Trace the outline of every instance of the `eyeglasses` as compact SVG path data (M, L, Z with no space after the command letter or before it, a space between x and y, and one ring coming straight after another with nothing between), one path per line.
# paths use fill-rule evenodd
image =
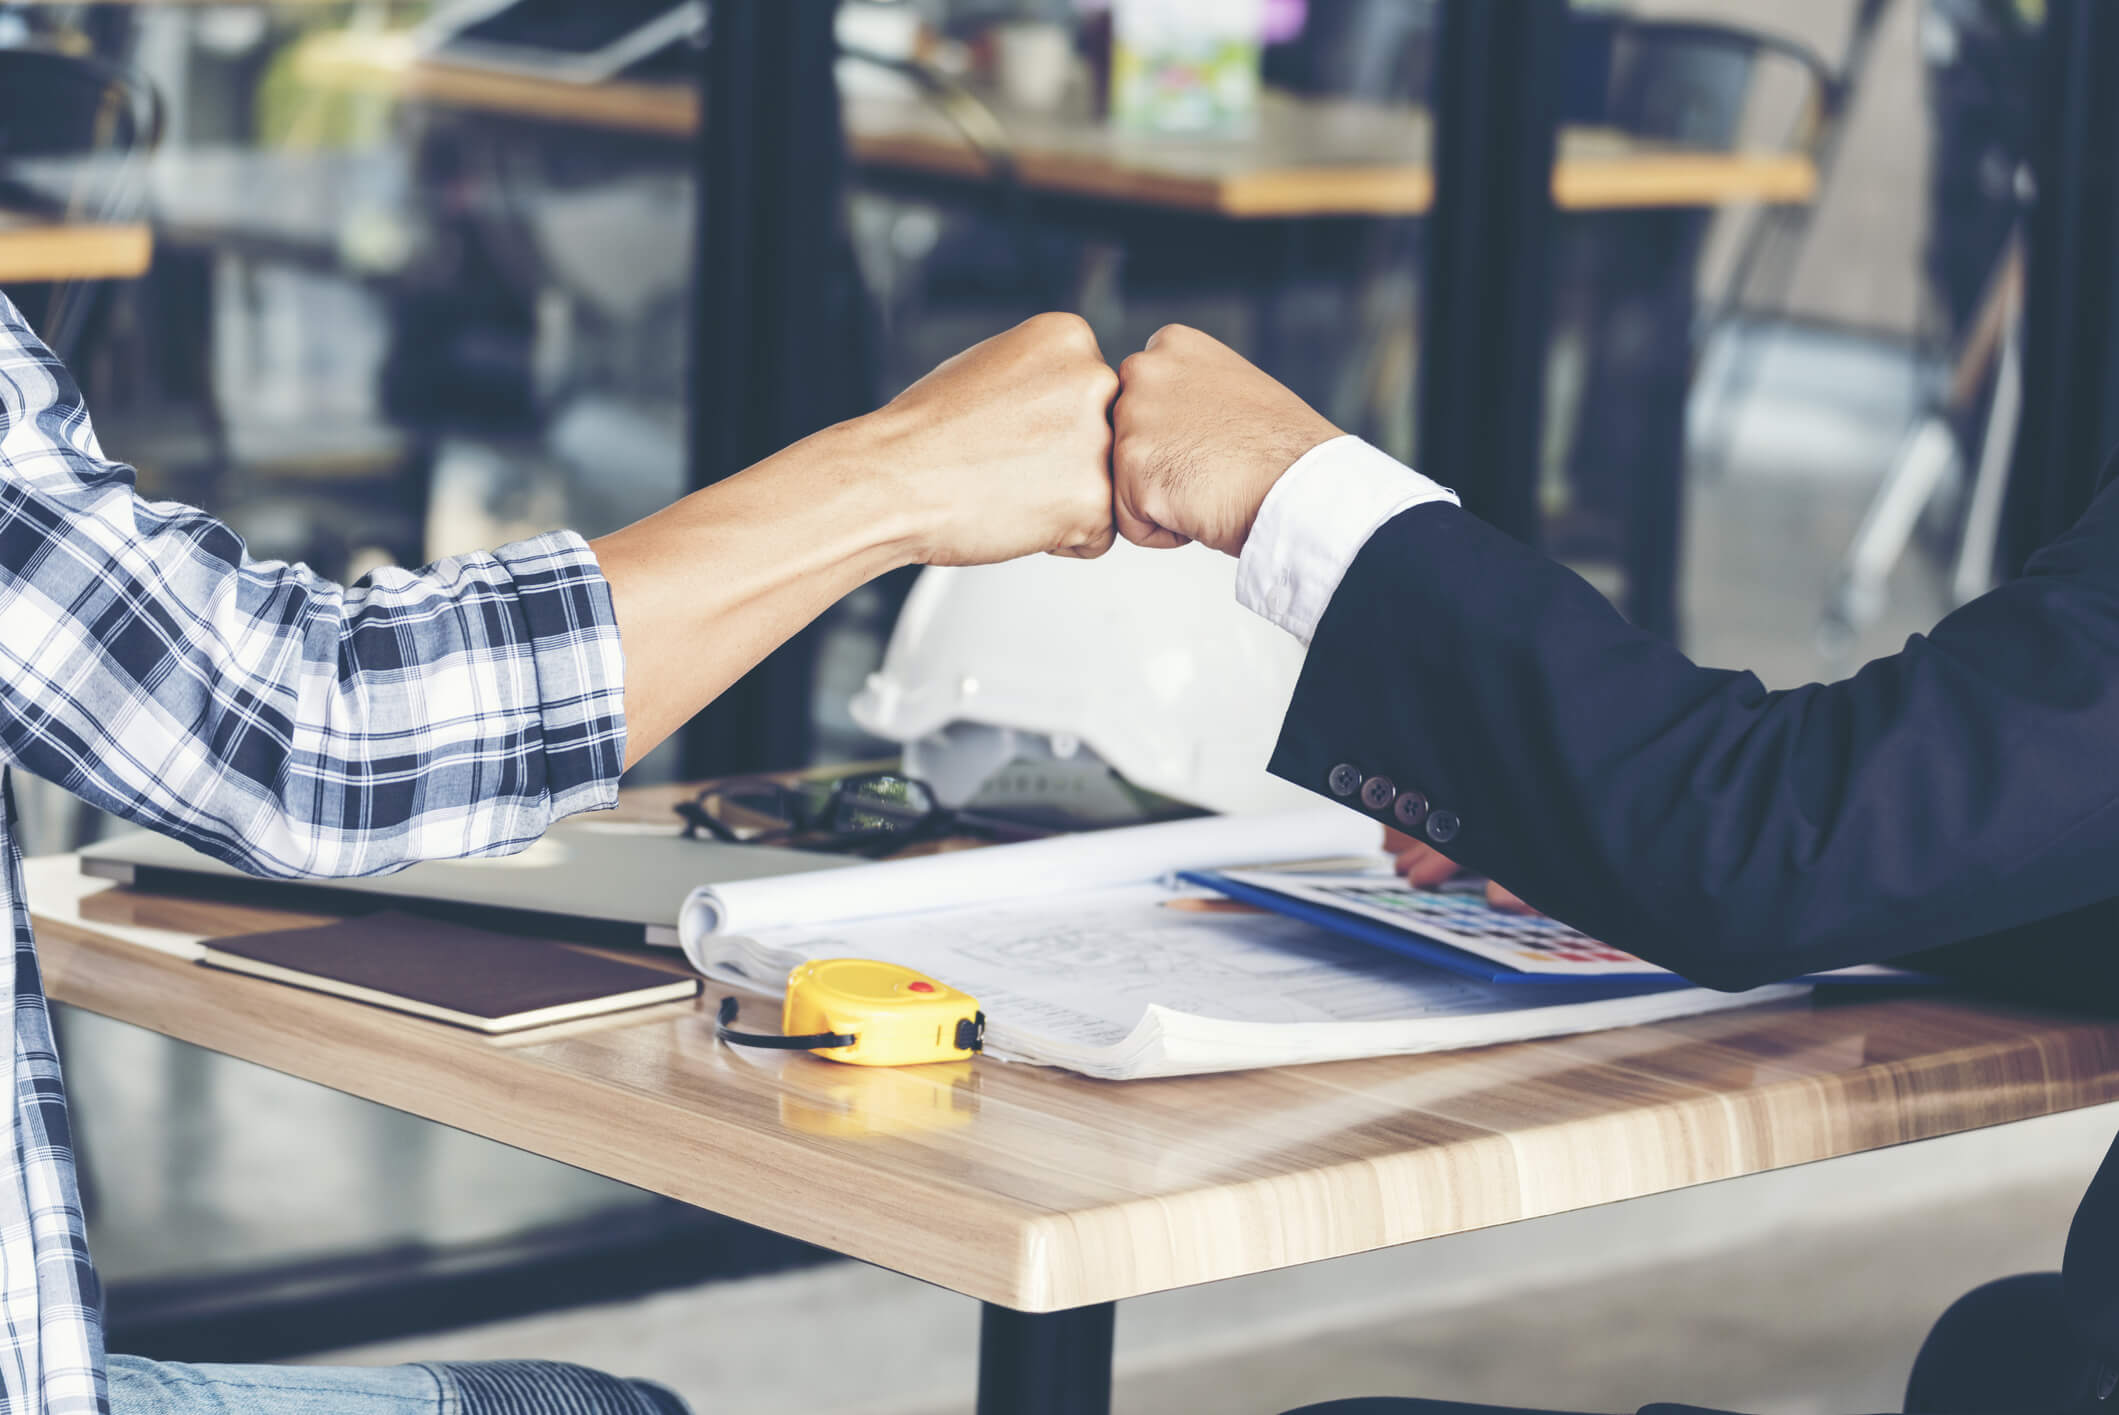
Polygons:
M899 773L880 770L830 781L790 781L768 778L741 778L712 784L673 810L683 821L685 838L709 838L726 843L766 844L876 856L892 854L914 844L962 834L983 839L1023 839L1041 833L943 807L925 782Z

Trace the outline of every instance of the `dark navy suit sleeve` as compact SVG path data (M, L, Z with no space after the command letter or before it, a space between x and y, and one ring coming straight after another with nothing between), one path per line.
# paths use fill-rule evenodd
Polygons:
M2040 921L2111 919L2105 904L2119 889L2119 499L2108 489L2071 532L2039 554L2023 574L1842 683L1768 692L1752 674L1705 669L1625 621L1582 579L1447 504L1417 506L1379 529L1351 566L1317 630L1271 765L1276 774L1326 794L1378 775L1429 800L1424 829L1460 864L1495 878L1549 914L1702 983L1727 989L1984 938L2037 937Z

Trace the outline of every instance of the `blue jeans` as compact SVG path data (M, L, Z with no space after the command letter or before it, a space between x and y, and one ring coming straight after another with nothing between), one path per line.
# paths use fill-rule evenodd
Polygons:
M117 1356L108 1361L111 1415L689 1415L684 1402L661 1386L618 1378L575 1365L546 1361L453 1362L374 1367L231 1365L188 1365Z

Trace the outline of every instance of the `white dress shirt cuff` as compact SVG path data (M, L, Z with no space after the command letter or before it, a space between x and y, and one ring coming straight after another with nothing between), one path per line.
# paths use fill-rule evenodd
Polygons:
M1296 461L1267 494L1238 561L1237 596L1241 604L1308 643L1348 568L1371 536L1398 513L1433 500L1458 504L1457 495L1356 437L1347 434L1318 445Z

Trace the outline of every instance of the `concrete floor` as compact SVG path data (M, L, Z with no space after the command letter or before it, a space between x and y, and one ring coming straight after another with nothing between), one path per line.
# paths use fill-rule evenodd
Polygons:
M1894 1409L1927 1326L1954 1297L1995 1276L2056 1267L2073 1207L2119 1123L2118 1105L1914 1145L1121 1304L1115 1408L1122 1415L1175 1411L1266 1415L1330 1397L1393 1394L1588 1411L1624 1411L1660 1399L1775 1415L1839 1415ZM546 1355L659 1379L688 1396L700 1410L810 1411L818 1415L969 1415L978 1314L972 1302L880 1270L846 1264L331 1354L318 1360L360 1362Z

